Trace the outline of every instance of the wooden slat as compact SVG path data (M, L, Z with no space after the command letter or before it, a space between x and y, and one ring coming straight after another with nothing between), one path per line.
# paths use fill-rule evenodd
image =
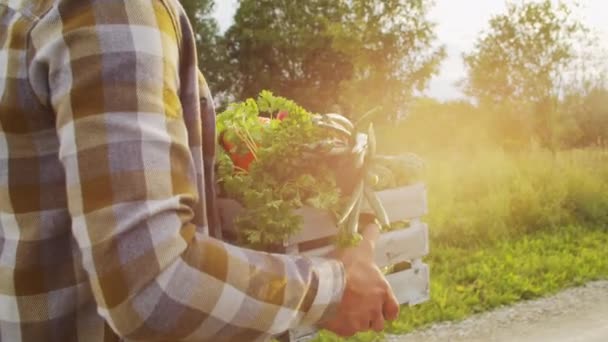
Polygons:
M430 289L429 266L421 262L416 262L411 269L388 275L387 279L390 284L397 299L400 304L408 304L411 306L419 304L428 300L430 295Z
M334 244L323 247L309 250L300 252L301 255L309 257L322 257L327 255L332 252L335 248Z
M302 242L320 239L336 235L338 231L333 215L330 211L321 210L309 207L303 207L295 211L294 213L303 217L303 222L302 229L288 239L288 244L297 244Z
M400 262L407 261L423 257L429 253L428 230L427 225L423 223L419 223L406 229L384 233L380 236L376 245L376 263L381 267L395 264ZM335 249L333 245L323 247L302 252L300 253L306 256L323 256L328 254Z
M338 231L335 221L331 212L308 207L304 207L294 211L294 213L303 217L303 224L301 230L292 236L286 241L286 245L294 245L302 242L320 239L336 235ZM218 209L222 223L222 230L236 234L236 229L234 226L234 220L244 209L238 202L230 199L218 199Z
M390 219L393 222L417 219L427 214L427 207L426 190L424 184L420 183L406 187L378 192L378 195L385 208ZM335 225L335 220L333 216L330 212L308 207L304 207L295 211L294 213L303 217L303 225L300 231L289 238L286 242L287 245L297 244L302 242L320 239L335 235L339 231ZM222 222L223 229L232 233L236 233L233 223L234 219L243 209L239 203L233 200L227 199L219 199L218 203L219 211ZM372 213L366 203L363 212Z
M395 264L423 257L429 253L428 229L426 224L420 223L406 229L388 232L381 234L376 246L376 263L381 267Z
M425 216L428 212L426 188L423 183L418 183L413 185L401 188L385 190L377 193L379 198L385 209L391 222L404 221L419 218ZM363 208L363 212L368 213L374 213L366 202Z

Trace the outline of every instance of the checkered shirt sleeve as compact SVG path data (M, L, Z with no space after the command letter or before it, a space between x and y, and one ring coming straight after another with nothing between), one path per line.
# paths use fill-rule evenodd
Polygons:
M197 61L191 53L194 37L177 0L82 1L62 0L50 7L31 30L30 69L41 71L31 81L34 90L41 89L44 81L50 92L38 91L39 100L51 104L58 140L58 156L65 173L65 186L73 236L81 253L81 263L88 276L98 312L118 335L129 340L181 340L246 341L263 340L296 326L314 324L328 317L341 297L344 284L343 266L337 261L261 253L235 247L213 239L202 233L207 228L204 185L202 145L205 120L201 120L198 100Z

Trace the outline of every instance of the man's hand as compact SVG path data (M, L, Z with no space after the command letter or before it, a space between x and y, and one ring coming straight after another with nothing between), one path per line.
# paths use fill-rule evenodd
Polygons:
M335 316L329 321L321 323L321 327L344 337L351 336L358 332L370 330L381 331L384 327L385 320L394 320L399 312L399 305L388 283L374 261L374 253L375 243L379 235L379 227L375 224L367 226L363 232L363 241L356 247L338 251L333 256L344 263L346 275L346 284L344 294Z

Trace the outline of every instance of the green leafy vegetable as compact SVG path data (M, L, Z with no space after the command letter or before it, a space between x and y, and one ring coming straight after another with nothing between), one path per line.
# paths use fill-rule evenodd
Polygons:
M336 238L338 245L351 245L360 241L361 237L358 233L359 214L364 201L370 202L383 226L389 228L388 217L373 191L409 184L419 171L421 164L413 155L389 157L376 155L375 135L371 123L365 133L357 132L355 125L341 115L335 114L322 115L310 113L292 101L265 91L256 100L252 99L230 105L226 111L218 116L217 126L220 139L219 157L217 166L222 195L240 202L246 210L234 221L241 243L253 248L266 249L283 242L290 236L298 232L302 224L301 217L294 214L294 210L304 206L308 206L333 212L340 232Z
M228 151L220 149L218 161L218 175L224 196L237 200L247 209L235 222L242 242L252 247L262 249L281 242L289 236L297 232L301 225L300 218L293 214L293 210L305 205L321 209L334 211L338 211L341 193L336 183L335 176L323 153L319 153L325 146L313 144L331 138L335 135L313 124L313 115L289 100L274 96L269 92L262 92L257 101L251 100L233 104L223 113L218 116L218 134L223 137L229 136L235 143L236 150L242 153L247 151L247 146L233 134L235 127L248 132L257 143L257 157L248 170L235 170ZM281 121L276 118L276 114L283 111L290 114ZM270 123L266 124L257 119L261 115L271 118Z

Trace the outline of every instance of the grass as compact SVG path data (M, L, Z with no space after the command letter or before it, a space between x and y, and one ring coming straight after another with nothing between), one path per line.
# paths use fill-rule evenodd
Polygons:
M426 179L429 195L429 216L424 220L429 223L431 238L431 254L426 260L431 266L431 301L418 306L403 309L399 318L386 331L401 334L435 322L462 319L470 315L519 301L549 295L565 288L598 279L608 279L608 202L608 151L597 149L557 152L538 150L508 153L496 148L476 148L466 151L414 151L424 156L428 164ZM397 134L387 134L383 145L393 152L399 152L403 145L394 140ZM368 333L357 336L351 341L367 341L382 340L382 335ZM341 341L330 333L322 333L317 341Z
M572 226L553 232L538 233L512 241L504 241L493 246L474 250L455 247L440 248L429 260L433 271L432 300L418 307L405 308L390 329L396 333L404 333L421 326L438 321L463 319L472 314L481 312L518 301L536 298L554 293L564 288L583 284L589 281L608 278L608 251L605 247L608 243L608 233L604 230L583 228Z
M584 284L589 281L608 278L608 247L608 231L571 226L554 231L540 232L514 240L500 242L490 246L471 249L462 247L436 247L428 261L432 270L431 300L417 307L403 307L399 317L386 331L395 334L403 334L432 323L449 320L460 320L474 314L516 302L549 295L567 287ZM382 334L364 333L348 340L355 341L375 341L382 340ZM316 341L326 342L343 340L325 332Z
M427 177L430 213L427 219L431 228L432 238L435 246L446 244L450 246L482 246L536 232L572 225L589 226L608 226L608 151L597 150L560 152L555 154L545 151L535 151L513 155L497 150L483 152L473 157L461 157L430 159Z

